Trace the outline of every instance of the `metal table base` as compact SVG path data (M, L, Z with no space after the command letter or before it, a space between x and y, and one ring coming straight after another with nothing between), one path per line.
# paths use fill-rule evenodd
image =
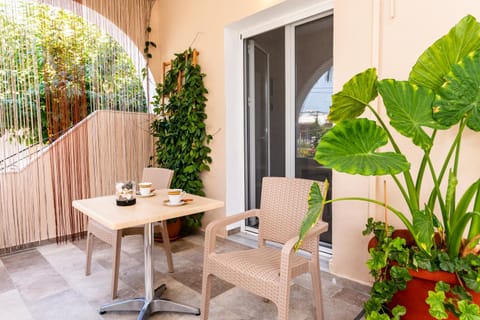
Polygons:
M100 307L99 313L103 314L107 312L139 312L137 320L144 320L149 319L151 314L158 312L174 312L200 315L200 309L198 308L182 304L166 299L161 298L161 296L166 289L164 284L155 290L153 290L153 270L152 255L153 233L153 223L147 223L144 228L144 259L145 276L144 280L145 284L145 297L128 299L107 304Z

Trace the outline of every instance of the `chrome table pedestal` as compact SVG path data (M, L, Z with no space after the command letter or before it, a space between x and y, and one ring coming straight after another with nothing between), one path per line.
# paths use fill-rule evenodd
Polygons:
M139 312L137 320L144 320L149 319L151 314L158 312L174 312L200 315L200 309L195 307L190 306L174 302L167 299L162 299L161 296L166 289L166 285L162 285L154 291L153 286L153 269L152 256L153 234L153 223L146 223L144 229L144 260L145 276L144 280L145 284L145 297L135 298L115 302L101 306L99 312L101 314L108 312Z

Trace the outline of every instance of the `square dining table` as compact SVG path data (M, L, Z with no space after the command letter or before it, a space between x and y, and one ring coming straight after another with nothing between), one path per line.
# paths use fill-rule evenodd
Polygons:
M199 315L201 309L161 298L161 295L167 287L163 285L154 290L153 285L153 272L152 249L154 229L154 222L186 216L192 214L211 210L223 207L225 202L189 194L185 196L186 201L174 206L167 206L167 189L156 191L154 196L146 197L137 197L136 204L129 206L117 206L115 195L76 200L72 202L73 207L94 220L113 230L117 230L140 225L144 225L144 262L145 274L144 278L145 292L145 297L128 299L107 304L100 307L99 313L103 314L107 312L126 311L139 312L138 319L148 319L152 313L163 311L187 313Z

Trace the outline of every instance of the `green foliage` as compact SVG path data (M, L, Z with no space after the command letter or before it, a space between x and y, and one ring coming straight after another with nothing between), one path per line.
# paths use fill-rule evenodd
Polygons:
M363 235L368 235L373 234L380 243L382 243L386 237L390 237L391 236L394 229L393 227L389 227L387 231L387 229L385 223L381 221L377 221L372 218L368 218L366 226L365 224L365 228L362 232Z
M480 272L477 253L480 237L480 177L471 177L466 189L462 188L463 194L458 194L462 138L467 127L475 133L480 131L480 25L473 16L466 16L446 34L425 50L411 70L408 80L383 79L379 80L375 69L371 68L354 76L344 84L342 90L333 96L329 119L336 125L323 136L318 145L315 160L326 166L345 173L372 176L390 175L401 195L408 210L404 212L376 199L357 197L338 198L326 201L322 204L338 201L363 201L377 204L387 209L398 217L413 237L414 246L409 247L390 237L380 225L370 221L367 225L368 231L373 231L380 241L378 247L370 251L371 257L367 264L375 280L372 290L372 297L366 305L369 319L384 319L383 305L390 300L393 294L409 281L406 268L421 268L431 271L441 270L456 273L465 288L454 287L450 290L438 290L429 297L433 315L439 319L444 318L444 309L459 315L461 319L475 319L480 316L477 308L471 306L471 298L461 292L467 288L479 292ZM435 159L439 166L435 166L430 154L437 141L437 132L449 130L455 138L449 149L443 152L444 157ZM411 141L410 149L421 155L422 159L414 168L395 140L399 134ZM370 103L380 97L386 111L380 112ZM373 117L361 118L365 110L370 111ZM383 114L388 117L389 125L384 120ZM425 191L425 185L432 188ZM426 200L420 197L426 194Z
M430 307L429 311L430 315L436 319L447 319L448 317L447 310L453 314L459 319L463 319L480 320L480 310L478 305L472 302L469 294L465 291L463 287L457 286L452 289L450 285L440 281L435 285L435 291L430 291L426 302Z
M374 69L368 69L349 80L337 95L342 97L332 105L330 119L337 122L334 128L326 133L318 145L315 158L318 162L342 172L366 175L403 174L404 182L397 178L394 179L408 207L411 217L408 224L404 219L409 215L396 210L391 210L400 217L414 237L419 248L429 255L434 248L433 235L435 228L440 232L445 242L440 244L453 256L458 256L462 247L462 237L470 222L469 241L480 233L478 196L479 197L479 180L475 180L455 204L461 141L465 126L475 131L480 131L480 114L477 110L480 82L480 44L471 48L472 52L465 52L464 41L457 41L471 38L471 34L464 33L480 27L473 17L467 16L423 54L420 59L425 64L435 65L442 70L448 68L439 64L447 64L450 72L442 71L444 85L434 85L438 76L433 70L427 76L415 69L421 65L414 66L410 81L378 80ZM370 101L376 98L377 91L382 97L391 126L399 133L412 140L413 146L418 146L424 155L415 182L408 163L390 131L374 108L369 105ZM439 170L433 166L430 156L430 150L434 144L437 131L448 129L457 124L457 135ZM434 186L430 192L429 200L422 209L420 196L424 177L431 177ZM360 111L365 108L371 110L376 117L376 121L358 118ZM466 54L452 62L453 56L444 61L437 57L449 51ZM378 148L385 146L389 142L393 151L376 152ZM444 177L448 178L446 191L443 195L440 189ZM442 221L438 220L434 214L436 206L440 207ZM472 212L467 211L474 198L477 204ZM450 167L449 174L445 175L446 170ZM437 52L441 43L441 53ZM425 174L428 168L429 174Z
M368 320L389 320L391 319L396 320L400 320L402 316L406 314L406 308L402 306L396 306L390 311L392 316L388 315L387 310L383 311L374 311L368 316Z
M379 222L369 218L364 231L364 235L372 233L377 237L377 245L370 249L370 258L367 262L370 272L375 280L370 293L371 296L364 306L367 313L368 319L391 319L386 313L385 304L389 302L397 291L405 289L407 282L412 278L405 266L410 264L412 257L410 252L406 247L405 239L399 237L393 238L391 236L394 230L391 226L387 229L383 222ZM403 315L402 309L397 309L399 314ZM397 261L393 266L391 261Z
M189 49L183 52L175 54L176 58L172 62L171 69L166 73L164 82L157 85L154 103L154 110L158 117L151 126L153 136L157 138L156 145L156 163L161 167L172 169L175 173L171 184L172 188L180 188L191 194L204 195L201 173L208 169L212 160L209 154L211 150L208 145L213 136L206 133L205 120L207 116L205 110L207 98L205 96L208 92L203 83L203 74L199 65L193 65L194 50ZM200 227L202 214L187 217L187 225L193 227ZM178 85L179 75L182 80L180 89ZM163 102L162 96L166 98L166 102Z
M81 17L60 9L32 1L21 0L14 4L0 3L0 25L2 56L0 61L3 79L6 84L15 83L17 91L4 86L0 93L0 112L7 121L0 121L0 136L9 131L18 132L30 127L29 137L19 135L18 139L29 144L48 141L48 131L53 132L49 120L61 118L60 113L66 110L51 111L47 107L46 95L53 90L57 90L68 99L67 108L72 108L74 101L84 101L85 107L82 118L99 106L104 109L122 110L146 112L146 100L142 84L130 58L122 47L111 37L94 25L87 22ZM64 123L68 127L80 119L70 119ZM28 121L14 122L15 113L19 119L28 119ZM10 7L16 5L15 11Z
M442 282L437 282L435 292L430 291L426 302L430 307L429 313L436 319L444 319L448 317L447 312L450 312L460 319L468 319L473 316L472 320L480 316L478 308L473 307L472 297L466 288L480 293L480 257L472 254L465 257L450 257L445 251L437 250L433 251L427 256L424 251L420 251L417 247L411 247L407 245L405 239L396 236L391 225L388 229L388 235L384 223L369 218L363 235L374 234L378 242L376 246L370 249L370 258L366 263L374 280L369 299L364 305L368 320L377 319L381 315L382 319L396 319L385 307L392 299L397 291L405 289L407 284L412 278L408 270L420 268L430 271L444 271L456 274L461 281L459 285L451 286Z

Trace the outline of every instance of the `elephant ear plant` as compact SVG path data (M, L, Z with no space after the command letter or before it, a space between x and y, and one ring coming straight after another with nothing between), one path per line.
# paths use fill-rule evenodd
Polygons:
M323 136L317 147L315 159L320 164L348 174L370 176L391 176L405 203L406 211L399 210L380 200L368 198L352 197L327 200L323 197L318 186L312 186L309 202L310 209L300 231L300 242L305 234L321 216L323 205L330 202L350 200L365 201L385 207L399 218L413 238L413 245L407 247L403 238L392 239L390 230L384 223L368 221L367 232L374 231L379 239L378 246L370 251L372 257L367 264L375 280L370 299L365 305L368 319L391 319L381 311L384 305L389 302L395 292L404 288L411 277L405 268L424 269L431 271L442 270L457 274L461 285L453 287L440 282L427 300L432 317L446 320L447 310L460 319L480 319L479 306L473 303L469 291L480 292L480 259L478 255L480 232L480 181L478 176L461 175L460 152L462 138L467 131L470 136L480 131L480 25L473 16L466 16L446 34L425 50L411 70L408 80L378 79L374 67L356 75L345 83L341 91L333 95L329 119L336 125ZM455 137L443 160L435 156L437 167L432 160L431 151L438 140L439 131L450 130ZM400 135L410 139L409 154L423 153L422 160L413 167L395 139ZM370 103L380 96L390 125ZM471 179L462 195L457 190L459 176ZM401 305L393 309L392 319L397 319L407 311ZM361 117L367 108L373 116L373 120ZM386 268L392 262L399 267ZM390 270L390 274L384 275L385 270ZM427 194L426 199L420 197Z

